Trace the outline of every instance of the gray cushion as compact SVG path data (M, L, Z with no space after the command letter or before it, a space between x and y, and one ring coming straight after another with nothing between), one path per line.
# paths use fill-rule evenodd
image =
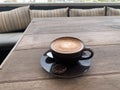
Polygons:
M105 8L103 7L104 8L99 8L85 9L70 9L70 17L81 16L105 16Z
M68 15L68 8L62 8L60 9L46 10L30 10L30 15L31 19L35 18L39 18L52 17L67 17Z
M13 47L16 43L23 33L21 32L15 32L13 33L1 33L0 36L0 48L6 48Z
M111 7L107 7L107 16L120 16L120 9L113 8Z
M21 7L8 11L4 11L0 12L0 32L5 32L18 31L22 29L25 29L27 27L30 22L29 7L30 6L24 6L26 7Z

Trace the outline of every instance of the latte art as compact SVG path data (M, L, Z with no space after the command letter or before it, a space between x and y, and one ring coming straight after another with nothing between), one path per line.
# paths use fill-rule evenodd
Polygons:
M51 45L51 49L59 53L72 53L79 52L82 48L83 50L83 43L78 39L71 37L63 37L58 39L57 39L53 41Z

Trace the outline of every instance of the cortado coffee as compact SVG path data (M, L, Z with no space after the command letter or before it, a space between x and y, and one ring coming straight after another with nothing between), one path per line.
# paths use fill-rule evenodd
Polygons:
M81 40L78 39L73 37L63 37L59 38L55 40L51 43L51 49L55 51L56 52L60 53L67 54L75 53L81 51L84 47L84 46Z

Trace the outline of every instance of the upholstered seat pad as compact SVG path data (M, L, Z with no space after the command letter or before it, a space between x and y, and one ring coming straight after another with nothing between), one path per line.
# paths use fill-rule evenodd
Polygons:
M1 33L0 36L0 48L8 48L14 46L15 44L21 36L23 33L21 32L16 32L12 33Z

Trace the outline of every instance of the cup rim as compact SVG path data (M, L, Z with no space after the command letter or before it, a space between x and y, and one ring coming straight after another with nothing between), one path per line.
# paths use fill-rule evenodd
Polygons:
M85 46L83 42L83 41L78 38L69 36L62 36L64 37L59 37L53 40L50 44L50 49L55 52L61 54L74 54L79 52L83 50ZM81 49L77 51L71 52L69 52L65 53L67 52L63 53L55 50L51 47L52 43L59 39L61 39L62 38L72 38L80 41L82 45Z

